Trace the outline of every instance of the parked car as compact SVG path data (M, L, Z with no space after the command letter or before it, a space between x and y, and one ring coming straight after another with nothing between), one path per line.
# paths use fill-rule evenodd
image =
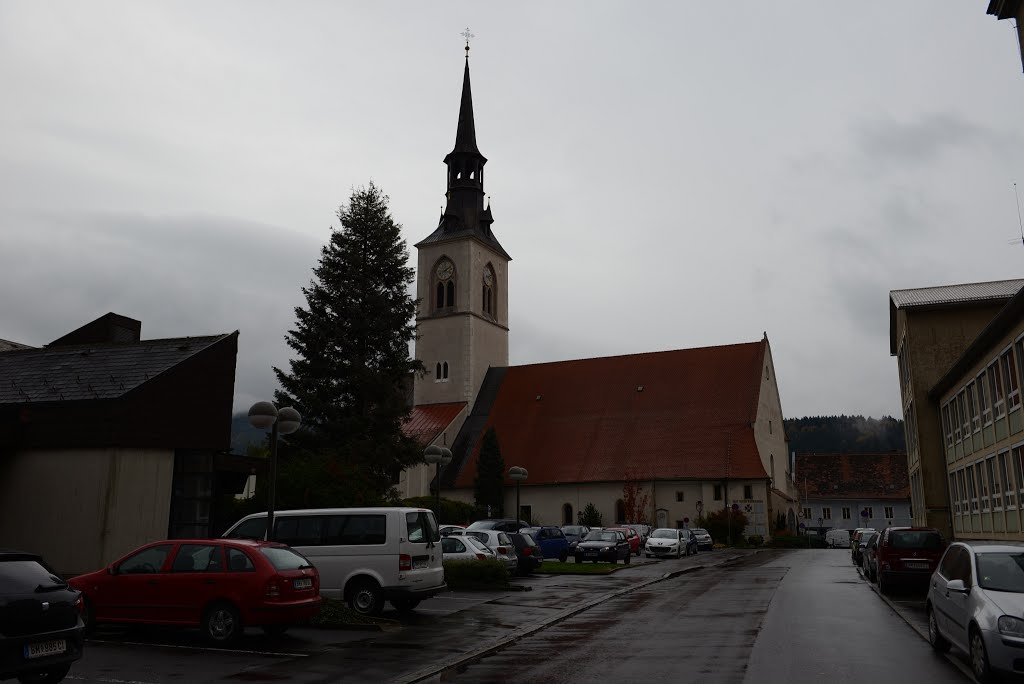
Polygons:
M896 583L911 583L925 585L938 566L946 545L940 533L936 528L920 527L890 527L885 529L877 539L876 562L878 588L883 593L889 593Z
M658 557L674 556L678 558L691 553L691 548L696 547L696 542L689 530L669 528L658 528L653 531L647 541L645 548L645 555L649 558L653 556Z
M495 558L495 553L474 537L468 537L456 535L450 535L441 539L443 561L456 560L485 560L489 558Z
M68 673L72 663L82 657L84 623L82 618L83 602L81 593L63 580L36 554L0 549L0 680L18 677L21 681L60 682Z
M466 528L464 526L456 525L452 525L441 525L439 528L439 532L441 537L445 537L457 530L463 530Z
M103 569L73 578L68 582L83 593L86 625L109 622L199 626L209 641L229 642L239 638L245 625L260 626L269 634L282 634L290 625L306 621L317 613L321 602L319 573L307 558L283 544L253 540L190 539L153 542L135 550Z
M515 547L507 532L493 529L474 529L468 528L462 532L462 536L474 537L494 552L497 560L502 561L510 572L515 572L518 566L518 559Z
M466 529L485 529L498 530L508 532L516 532L525 527L530 527L530 523L526 521L506 518L500 519L487 519L476 521L470 524Z
M606 529L619 531L624 534L630 547L631 551L634 555L639 556L642 548L639 534L631 528L620 526L615 527L605 528Z
M856 555L859 541L860 541L860 536L865 532L875 532L874 528L856 528L850 536L850 540L851 560L855 565L859 565L860 561L859 557Z
M698 550L713 550L713 539L706 529L702 528L690 528L696 538Z
M632 551L624 532L620 530L603 529L591 531L577 546L574 559L578 564L589 560L594 562L605 561L616 563L621 559L629 565Z
M559 527L555 526L524 527L518 532L530 535L540 546L543 551L543 558L555 558L564 563L568 556L569 542Z
M574 548L577 543L590 531L590 527L583 525L564 525L561 529L569 543L570 549Z
M848 530L842 529L834 529L826 531L826 545L830 548L849 548L850 542L850 534Z
M543 549L531 534L523 533L507 533L516 550L517 564L515 574L519 576L527 576L534 570L542 567L544 559Z
M411 611L424 599L445 591L442 548L437 544L441 539L433 512L428 509L404 507L370 507L360 508L288 510L275 512L274 540L290 546L309 559L319 571L322 595L345 600L353 610L365 615L378 615L387 600L399 611ZM266 537L266 512L244 517L222 536L228 538L262 539Z
M953 644L968 654L970 665L979 682L990 682L998 672L1019 672L1015 666L1020 660L1024 638L1024 556L1024 547L998 544L955 542L948 546L930 580L926 603L929 641L935 650L945 653Z
M862 556L863 550L866 545L870 535L877 531L870 528L862 528L855 531L851 539L852 557L852 562L858 566L862 564Z
M641 544L641 548L644 548L649 537L653 529L650 525L638 523L628 523L623 526L635 530L640 537Z
M862 552L862 559L861 568L865 578L869 581L873 582L877 582L877 556L878 544L881 534L876 532L866 537L867 541Z

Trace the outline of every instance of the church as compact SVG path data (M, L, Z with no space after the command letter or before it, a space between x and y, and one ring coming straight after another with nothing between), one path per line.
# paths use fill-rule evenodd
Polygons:
M467 47L455 146L443 160L447 168L447 202L435 231L417 243L417 338L415 354L428 371L414 380L412 412L403 429L423 446L435 445L451 449L454 458L440 473L442 496L472 503L477 461L483 435L494 428L506 467L523 466L529 474L520 484L520 517L543 525L573 524L589 503L601 513L604 525L627 521L623 495L626 482L635 483L648 498L647 522L660 527L681 527L712 511L737 506L749 519L746 535L771 535L781 514L790 530L798 528L794 464L788 452L779 393L767 334L756 342L515 366L509 366L509 264L511 259L492 230L494 220L484 192L484 168L487 161L477 146ZM401 473L398 488L404 498L436 492L435 467L423 464ZM505 515L512 516L516 505L516 483L506 477Z

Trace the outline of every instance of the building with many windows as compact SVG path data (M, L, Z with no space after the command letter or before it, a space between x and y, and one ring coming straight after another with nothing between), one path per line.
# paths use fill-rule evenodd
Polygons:
M1024 284L1024 280L997 281L890 291L890 354L897 357L898 374L906 436L908 468L915 525L937 527L948 537L952 532L947 484L946 452L938 407L931 391L958 361L982 331ZM995 402L1000 399L993 395L988 401Z
M1020 392L1024 381L1024 289L1003 307L931 390L930 397L938 408L942 429L944 463L950 496L951 517L955 535L959 538L975 538L1024 540L1024 522L1021 509L1021 497L1024 492L1024 415Z
M831 529L844 529L851 530L861 527L907 526L912 524L912 513L906 454L901 452L882 453L797 453L796 458L797 485L800 503L801 521L805 528L822 534Z

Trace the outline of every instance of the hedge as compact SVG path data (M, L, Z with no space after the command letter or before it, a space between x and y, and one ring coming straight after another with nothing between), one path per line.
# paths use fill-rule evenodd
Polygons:
M504 563L493 558L483 560L450 560L443 563L446 582L450 590L491 588L502 589L508 587L509 573Z

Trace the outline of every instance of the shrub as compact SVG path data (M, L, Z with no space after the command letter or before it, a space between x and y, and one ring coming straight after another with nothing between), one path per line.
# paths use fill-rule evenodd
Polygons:
M595 506L592 502L588 502L583 510L579 520L580 524L593 527L598 527L602 526L602 516Z
M708 514L699 522L700 526L705 528L714 540L723 542L729 545L738 545L744 540L743 532L748 522L746 516L740 511L721 509Z
M445 579L449 588L453 590L469 588L504 588L508 586L509 573L503 562L495 559L488 559L484 560L458 560L444 561Z
M764 543L764 539L762 535L753 535L749 537L747 541L750 546L756 547L760 546Z

